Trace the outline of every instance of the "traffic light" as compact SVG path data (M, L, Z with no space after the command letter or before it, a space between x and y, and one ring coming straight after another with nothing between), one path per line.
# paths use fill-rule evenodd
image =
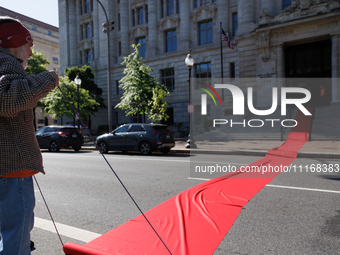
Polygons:
M113 31L114 30L114 26L112 25L114 25L114 21L112 20L107 27L107 23L103 23L102 26L104 27L103 32L106 33L107 33L107 29L109 28L109 31Z

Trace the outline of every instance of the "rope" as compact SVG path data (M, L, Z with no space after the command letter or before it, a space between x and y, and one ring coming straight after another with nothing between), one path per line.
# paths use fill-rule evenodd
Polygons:
M89 135L91 139L94 143L96 147L108 165L111 170L118 180L129 196L130 198L138 209L141 214L155 233L159 239L163 244L169 253L170 254L172 255L171 251L169 249L163 240L153 226L135 200L124 184L115 171L111 165L108 161L105 156L99 149L92 135L89 132ZM79 114L72 105L71 103L59 86L58 87L58 88L73 110L78 117L78 118L81 122L81 123L85 128L85 125Z
M52 221L57 234L62 245L62 246L64 245L58 230L55 223L54 219L47 204L41 189L35 176L33 176L34 179L36 183L42 197L44 202L49 214Z

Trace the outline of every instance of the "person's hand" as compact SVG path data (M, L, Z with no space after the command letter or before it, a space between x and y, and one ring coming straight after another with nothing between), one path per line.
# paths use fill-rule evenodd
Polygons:
M55 78L56 79L55 83L55 87L57 87L59 84L59 78L58 74L54 71L49 71L49 74Z

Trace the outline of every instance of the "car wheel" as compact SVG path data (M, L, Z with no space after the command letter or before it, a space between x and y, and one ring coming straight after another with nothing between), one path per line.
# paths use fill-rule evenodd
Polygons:
M170 152L170 149L165 149L160 151L164 154L166 154Z
M150 144L147 142L142 142L140 146L140 150L141 154L146 155L150 155L152 153L152 149Z
M49 149L49 151L54 152L58 152L60 148L59 147L58 143L56 141L52 141L50 144Z
M81 146L77 145L79 146L72 146L72 147L75 151L79 151L81 148Z
M99 151L104 154L108 153L108 148L107 144L103 141L99 142L97 146L98 146Z

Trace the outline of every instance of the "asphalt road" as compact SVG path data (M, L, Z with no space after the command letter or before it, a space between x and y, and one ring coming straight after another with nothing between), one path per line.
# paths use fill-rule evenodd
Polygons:
M340 172L309 175L280 175L258 193L244 208L228 233L213 255L236 254L340 254ZM101 156L98 152L86 151L77 152L63 150L58 153L43 152L46 175L38 174L37 179L54 219L59 225L62 241L83 244L100 234L103 234L139 215L139 212ZM143 211L149 210L162 202L187 189L203 182L204 180L189 178L190 155L161 155L143 156L137 153L122 154L118 153L110 153L106 157ZM36 225L32 232L32 239L37 246L32 255L62 255L62 245L57 235L53 232L48 213L37 187L36 188ZM206 161L230 163L238 165L249 164L259 157L206 155ZM339 160L297 159L293 164L300 166L322 163L329 165L340 164Z

